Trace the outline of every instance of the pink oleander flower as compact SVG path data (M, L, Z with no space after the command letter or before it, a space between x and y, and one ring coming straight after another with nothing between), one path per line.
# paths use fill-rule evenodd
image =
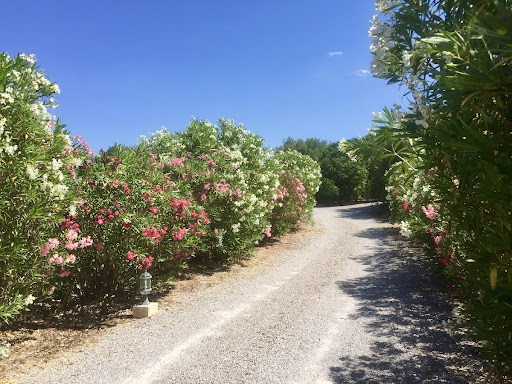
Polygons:
M144 271L142 272L146 272L151 266L153 262L154 258L151 256L147 257L145 257L138 266L138 269Z
M96 245L96 247L97 251L101 251L103 248L103 244L102 242L98 242Z
M72 242L68 242L65 247L66 249L70 250L74 250L78 248L79 244L78 242L74 243Z
M71 263L72 264L76 262L76 256L73 254L69 254L66 259L67 264L68 263Z
M66 235L67 240L71 241L75 240L78 236L78 234L75 230L71 229L70 229Z
M264 235L270 238L271 236L272 238L271 232L271 228L269 227L265 229L263 233L264 233Z
M70 274L70 270L66 268L61 268L60 274L58 274L62 277L68 277Z
M129 251L125 256L127 260L132 261L134 260L135 253L133 251Z
M182 228L181 230L177 231L173 231L173 241L182 240L187 232L187 228Z
M56 288L55 286L52 286L49 291L50 296L51 295L55 292Z
M48 238L48 243L50 247L50 249L52 249L59 245L59 240L55 238L50 238L49 240Z
M434 219L437 215L437 213L434 207L430 204L427 207L423 206L422 205L422 209L425 215L428 219Z
M94 155L94 153L90 147L89 147L87 142L80 136L74 136L74 139L76 139L86 151L89 155L89 156L93 157Z
M53 263L58 264L62 264L63 262L63 258L59 254L55 253L48 260L51 265Z
M200 196L201 201L205 201L207 198L206 194L202 193Z
M410 213L411 211L411 206L408 202L404 202L402 205L402 206L404 209L406 213Z
M50 247L47 242L40 247L41 256L43 257L47 256L50 250Z
M170 166L175 166L180 168L184 168L184 162L185 158L183 156L182 158L178 158L170 159L172 160L168 162L169 167Z
M93 242L90 236L85 237L87 238L83 238L79 240L79 246L80 248L84 248L89 246L93 244Z
M236 192L237 197L239 197L239 199L242 195L242 190L239 188L237 188L235 192Z

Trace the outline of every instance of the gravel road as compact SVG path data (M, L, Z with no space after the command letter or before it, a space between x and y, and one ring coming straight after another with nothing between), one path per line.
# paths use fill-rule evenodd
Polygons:
M19 383L117 383L122 384L163 383L463 383L469 380L449 367L460 364L461 348L444 332L443 321L449 318L450 309L439 296L431 269L421 264L382 215L381 206L369 204L341 207L316 208L314 212L315 228L285 247L277 252L260 267L245 269L231 278L181 295L178 300L148 319L133 320L109 330L93 345L55 361L43 370L36 370L20 379Z

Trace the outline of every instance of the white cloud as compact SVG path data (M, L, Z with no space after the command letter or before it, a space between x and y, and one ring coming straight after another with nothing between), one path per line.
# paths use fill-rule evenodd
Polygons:
M329 52L329 56L338 56L343 55L343 52L341 51L335 51L333 52Z
M365 69L359 69L353 73L356 75L362 77L367 76L371 74L369 70Z

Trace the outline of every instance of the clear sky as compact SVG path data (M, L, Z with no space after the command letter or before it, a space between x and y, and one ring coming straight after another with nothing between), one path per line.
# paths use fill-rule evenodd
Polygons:
M364 135L371 124L372 112L402 101L397 86L387 86L385 81L373 78L368 71L371 58L368 34L369 22L375 11L371 0L134 0L28 0L24 1L0 0L3 16L0 25L0 49L13 56L19 53L34 53L46 75L60 86L61 94L56 97L59 106L54 112L74 135L82 135L94 150L105 149L115 143L134 145L138 137L159 130L163 124L171 131L181 131L193 117L214 122L221 117L232 119L264 138L266 146L274 147L290 136L296 139L312 137L332 141Z

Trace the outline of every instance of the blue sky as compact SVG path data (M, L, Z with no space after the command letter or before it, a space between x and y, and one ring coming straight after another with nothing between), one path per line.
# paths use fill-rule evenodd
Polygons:
M171 0L2 1L3 16L0 26L0 49L10 55L35 53L40 66L49 78L60 86L61 94L56 97L59 106L54 112L67 126L73 135L82 135L94 150L105 149L115 143L134 145L138 137L159 130L163 124L171 131L182 131L192 117L214 121L221 117L233 119L264 138L266 146L274 147L290 136L296 139L312 137L332 141L364 135L371 124L372 112L402 101L399 89L369 75L369 21L374 13L374 2L370 0L262 0L254 1L232 0Z

